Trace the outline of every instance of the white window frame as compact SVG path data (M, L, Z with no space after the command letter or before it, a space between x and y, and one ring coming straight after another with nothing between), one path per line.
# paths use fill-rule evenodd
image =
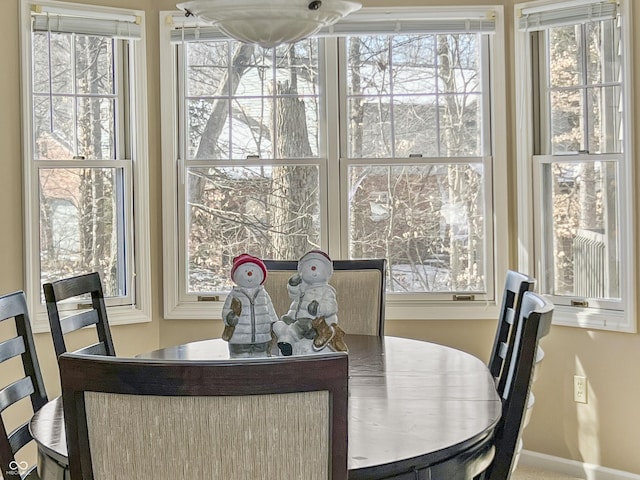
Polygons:
M180 162L176 162L180 150L175 133L179 121L177 108L179 91L174 70L176 63L175 49L171 44L171 31L174 20L184 14L178 11L162 11L160 15L160 56L163 187L164 319L220 319L223 297L216 301L195 301L186 297L182 291L180 254L182 246L179 206ZM487 295L476 295L476 301L452 301L451 293L445 298L427 300L425 295L418 294L400 295L386 294L386 318L410 320L495 319L497 315L496 296L500 297L508 262L509 241L506 234L498 234L508 230L507 179L507 146L500 133L508 130L506 118L506 99L504 95L491 95L491 143L492 158L484 164L489 166L484 174L492 179L484 184L493 188L487 192L488 202L493 204L493 209L486 211L492 222L493 247L491 252L492 262L488 264ZM488 18L495 22L495 32L491 37L490 76L488 89L493 92L506 92L504 12L501 5L477 7L462 6L407 8L400 7L384 8L365 8L347 17L352 20L357 16L366 22L372 18L385 19L392 15L410 18L417 13L424 17L440 19L469 17ZM344 227L345 210L340 206L340 198L345 194L339 182L327 182L326 198L329 211L340 213L328 218L328 254L334 258L342 258L341 253L346 247L340 238L340 229ZM339 133L338 129L339 105L327 104L325 108L326 116L337 120L320 126L326 129L326 157L328 162L326 174L329 178L339 178L341 166ZM324 68L328 78L337 78L338 64L336 38L327 38ZM322 85L333 98L337 98L338 84ZM321 147L320 155L314 162L325 161Z
M348 198L348 167L360 165L399 166L407 166L411 165L422 166L445 163L456 164L478 164L483 166L483 188L487 193L493 189L493 177L491 152L494 147L491 143L492 133L491 119L492 93L490 74L491 66L488 70L483 68L480 84L482 91L482 110L484 119L489 119L489 122L483 122L483 129L480 133L483 151L476 156L460 157L448 157L444 156L435 158L420 157L406 158L354 158L343 155L337 160L331 158L330 165L340 163L339 177L341 181L340 196L343 200ZM388 306L398 309L408 303L413 306L406 314L410 314L419 305L430 305L438 304L450 306L453 299L473 297L473 301L462 300L463 303L476 304L494 301L495 295L493 266L495 252L487 251L485 283L486 292L424 292L401 293L387 292L385 301ZM494 202L489 194L484 196L485 202L484 206L486 227L485 245L493 245L494 237L494 219L492 214ZM340 230L342 234L340 251L344 253L344 258L348 257L348 205L346 201L342 201L340 206L341 218ZM483 65L490 65L492 35L487 35L482 40L479 47ZM346 88L342 88L340 98L341 119L340 124L346 125L348 121L346 94ZM348 152L347 132L343 128L340 152ZM346 70L346 58L339 63L341 69ZM335 48L328 48L330 53L338 50ZM339 81L345 81L344 76L340 76ZM421 18L420 12L416 12L416 17ZM341 37L338 42L345 42Z
M633 206L635 201L633 180L634 164L632 77L632 47L630 34L631 20L631 1L620 0L621 40L625 49L622 56L623 138L623 154L600 154L602 161L618 158L619 222L621 283L620 287L621 301L618 307L611 308L611 302L593 302L588 306L555 305L553 323L559 325L633 333L637 331L636 320L635 225ZM519 268L537 277L542 277L544 259L542 254L544 225L540 213L543 208L539 193L541 189L541 170L548 159L545 155L534 156L534 107L530 92L534 87L534 77L531 34L518 26L522 14L528 12L539 13L563 7L574 7L576 2L539 0L515 5L515 44L517 161L518 221L518 254ZM566 161L589 160L589 155L566 156Z
M25 291L35 333L49 331L48 318L42 296L40 265L39 194L39 169L34 160L32 114L33 109L32 90L31 28L32 12L49 12L53 14L69 14L102 20L129 21L141 26L141 38L133 42L131 50L133 59L129 64L133 81L127 108L130 112L128 119L130 131L135 133L130 140L131 161L87 162L77 166L99 166L120 168L124 169L125 205L129 211L124 225L126 241L134 243L127 246L127 259L129 294L126 299L106 299L110 325L151 322L151 286L149 218L148 163L148 142L146 51L144 11L86 5L48 0L22 0L20 14L22 109L23 173L24 190ZM65 161L54 165L62 167L69 164ZM41 162L44 168L46 162Z

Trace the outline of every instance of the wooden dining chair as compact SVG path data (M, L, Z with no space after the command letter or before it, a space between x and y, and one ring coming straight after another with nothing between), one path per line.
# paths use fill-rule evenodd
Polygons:
M50 283L45 283L43 287L48 315L56 356L58 357L67 351L65 340L65 335L69 333L91 325L95 325L98 342L77 350L81 353L85 353L116 356L110 331L101 280L97 272L87 274L66 278ZM60 307L71 304L67 300L79 297L75 305L76 310L72 313L63 316L67 311ZM81 298L88 297L86 301Z
M20 291L0 297L0 330L3 334L0 338L0 363L7 365L12 373L6 385L0 388L0 411L11 419L11 425L0 415L0 467L5 479L25 479L34 480L38 479L36 465L31 465L23 458L15 458L17 454L33 440L28 427L29 417L48 402L36 352L24 293ZM19 413L24 410L13 410L20 407L19 402L30 397L31 415L27 415L22 424L19 418ZM21 358L21 368L15 362L15 358ZM13 328L8 324L12 318L14 322Z
M360 259L358 260L333 260L333 274L328 283L335 288L338 307L338 323L347 334L376 335L382 337L384 332L386 277L386 259ZM264 285L271 298L275 310L280 317L288 311L291 302L287 290L287 284L289 277L297 272L297 261L281 260L264 260L268 273Z
M132 359L65 353L59 359L71 480L132 478L146 480L187 478L191 480L270 478L274 479L347 480L348 356L344 353L290 357L275 357L255 360L175 361Z
M501 394L504 388L504 379L502 379L503 367L508 360L508 356L513 350L513 342L515 338L513 334L515 331L514 324L520 317L520 312L524 293L528 291L532 291L535 285L535 279L519 272L508 270L506 275L501 307L494 341L488 364L489 369L496 382L498 389L498 393Z
M553 314L553 305L541 296L533 292L524 292L519 319L516 325L513 354L505 364L503 376L505 385L501 394L502 402L502 413L500 421L496 428L495 439L495 456L489 467L479 478L483 480L508 480L516 463L520 439L525 423L527 414L530 410L531 388L539 350L539 341L549 333Z

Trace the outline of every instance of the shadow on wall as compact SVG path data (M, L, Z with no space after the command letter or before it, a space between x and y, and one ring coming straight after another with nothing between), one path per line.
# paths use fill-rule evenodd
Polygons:
M531 421L524 433L524 449L583 463L587 466L598 466L640 474L640 457L636 448L640 441L640 410L637 400L640 395L640 384L637 380L637 371L640 364L640 337L633 334L593 330L553 325L550 333L541 343L545 356L534 389L536 402ZM584 377L586 382L586 403L579 403L574 400L574 375Z

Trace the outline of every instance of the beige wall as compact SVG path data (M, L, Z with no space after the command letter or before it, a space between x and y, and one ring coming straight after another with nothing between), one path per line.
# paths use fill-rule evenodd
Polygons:
M640 474L640 458L636 449L640 442L640 412L636 399L640 397L640 335L599 332L554 326L543 344L546 354L535 389L537 401L532 420L525 434L525 449ZM205 338L218 337L222 329L220 322L163 320L162 315L161 184L159 104L158 11L174 9L174 0L94 0L87 3L144 9L147 13L149 147L151 211L151 244L153 287L153 322L149 324L113 327L114 343L119 354L129 355L163 346ZM0 157L3 169L0 178L0 203L4 206L2 215L4 234L0 236L0 293L23 288L23 267L20 117L19 47L18 22L19 0L3 1L4 14L0 19L0 27L4 33L4 44L0 52L2 104L0 111ZM423 339L458 347L486 359L492 341L495 323L490 321L461 320L457 321L389 321L386 326L387 334ZM36 340L49 394L53 396L59 393L58 375L49 334L38 334ZM502 4L506 6L508 39L507 44L507 71L509 75L506 94L511 108L508 125L513 125L514 118L512 0L490 2L455 2L467 4ZM575 373L587 376L589 384L589 404L574 404L572 397L572 379ZM515 158L514 129L500 135L507 145L511 158ZM400 5L396 0L369 0L364 3L369 6ZM430 5L455 3L408 0L405 5ZM509 173L512 201L516 166L510 163ZM640 109L635 107L636 138L640 138ZM636 91L640 90L640 64L635 64ZM515 265L515 239L510 244L512 265ZM640 26L640 8L636 8L633 24ZM515 231L515 211L510 211L511 231ZM636 57L640 52L640 42L636 35L634 42ZM640 101L637 97L635 105L640 107Z

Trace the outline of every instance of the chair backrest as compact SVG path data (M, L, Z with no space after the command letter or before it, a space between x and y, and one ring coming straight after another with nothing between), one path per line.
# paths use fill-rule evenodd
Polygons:
M516 328L514 344L514 353L505 365L505 388L501 395L503 403L501 419L496 429L495 438L495 458L483 476L488 480L508 480L515 464L518 445L524 424L531 392L531 387L538 349L539 340L549 333L552 319L553 305L540 296L533 292L525 292L523 296L522 305Z
M188 361L145 360L67 353L59 358L71 480L133 478L140 480L186 478L193 480L270 478L322 480L347 480L348 356L344 353L290 357L275 357L256 360Z
M94 272L88 274L66 278L51 283L47 283L43 285L48 315L56 356L58 357L63 353L67 352L64 335L90 325L95 325L98 342L76 351L86 353L115 356L115 351L109 327L101 280L98 273ZM71 298L84 296L90 294L90 302L78 300L78 311L62 317L61 312L66 313L66 311L60 308L62 302Z
M386 275L386 259L362 259L358 260L333 260L334 271L329 283L335 288L338 307L338 322L343 330L348 334L358 334L384 336L384 328ZM297 261L264 260L268 273L264 286L271 298L276 313L281 316L288 311L291 302L287 290L287 282L290 276L297 272Z
M37 357L24 293L20 291L0 297L0 322L3 326L0 330L3 334L0 340L0 364L18 357L22 359L22 371L11 364L11 370L14 374L7 385L0 386L0 411L7 414L6 410L29 396L34 414L48 401ZM15 455L32 440L28 427L30 415L26 416L23 423L18 420L17 413L13 412L9 416L18 426L4 424L5 420L0 415L0 466L1 472L5 479L14 479L25 478L29 475L35 475L35 464L30 469L24 460L16 460ZM15 328L11 328L5 321L14 320Z
M520 312L524 293L533 290L535 283L535 279L519 272L508 270L505 280L505 284L500 312L494 341L488 364L489 369L496 382L498 389L498 393L502 394L504 387L504 379L502 378L503 368L507 361L509 356L513 350L514 333L516 329L514 325L520 317Z

